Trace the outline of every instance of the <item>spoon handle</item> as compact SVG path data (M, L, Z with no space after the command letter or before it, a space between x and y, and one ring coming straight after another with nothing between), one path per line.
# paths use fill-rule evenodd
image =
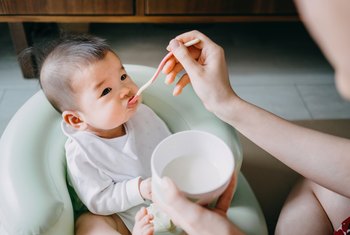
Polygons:
M142 92L149 86L153 83L159 74L161 70L164 66L168 59L169 60L173 55L172 51L171 53L170 51L162 60L159 65L155 73L150 80L140 87L136 94L129 102L129 103L133 103ZM200 42L201 41L197 38L184 43L184 46L188 47L196 44Z

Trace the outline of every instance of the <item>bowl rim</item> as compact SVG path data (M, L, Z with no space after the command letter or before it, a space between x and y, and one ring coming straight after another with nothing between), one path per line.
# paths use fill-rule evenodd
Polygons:
M235 164L235 158L233 153L231 149L225 141L224 141L219 137L209 132L200 130L184 130L186 131L182 131L174 133L168 136L158 143L158 144L154 150L153 150L151 158L151 164L152 178L156 176L157 180L161 180L163 177L162 178L160 174L163 172L157 172L155 168L155 158L154 156L155 154L162 144L175 136L187 134L189 133L205 135L209 136L211 138L215 138L218 142L222 143L221 144L229 154L231 160L229 160L230 168L227 175L224 175L218 184L213 188L209 188L203 191L199 191L194 193L188 192L184 190L180 190L190 197L198 197L198 196L211 194L219 190L223 187L228 184L231 179L233 174L234 174Z

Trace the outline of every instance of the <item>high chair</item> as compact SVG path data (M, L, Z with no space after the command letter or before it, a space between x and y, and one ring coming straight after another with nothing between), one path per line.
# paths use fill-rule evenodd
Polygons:
M60 130L61 117L47 101L42 91L39 91L28 100L18 111L11 120L1 138L0 144L0 223L5 234L18 235L23 234L74 235L74 215L71 198L67 187L66 174L66 163L64 146L66 138ZM176 132L189 129L203 130L216 135L224 140L231 148L235 158L235 172L238 176L238 182L233 200L227 216L242 230L247 234L263 235L267 233L266 222L260 207L252 190L240 170L242 162L242 150L235 130L206 110L201 102L194 92L191 86L187 86L181 95L172 97L172 86L168 86L163 83L165 77L161 77L143 93L143 102L152 108L165 122L172 132ZM125 65L127 72L136 83L140 86L146 82L156 70L150 67L134 65Z

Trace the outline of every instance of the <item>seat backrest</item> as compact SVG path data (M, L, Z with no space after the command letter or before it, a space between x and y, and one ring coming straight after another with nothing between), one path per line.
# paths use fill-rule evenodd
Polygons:
M72 205L66 183L66 167L64 145L66 138L62 133L60 129L61 116L50 105L40 90L21 107L11 120L3 134L0 141L0 222L10 234L27 234L74 235L74 219ZM151 107L165 122L172 132L176 132L189 129L196 129L210 132L222 138L231 148L235 157L236 172L240 169L242 158L241 149L234 129L221 121L207 111L189 86L184 90L182 96L172 97L172 88L163 84L164 79L162 75L153 85L144 92L143 99L144 103ZM135 65L125 65L127 72L138 85L144 84L155 72L154 68Z

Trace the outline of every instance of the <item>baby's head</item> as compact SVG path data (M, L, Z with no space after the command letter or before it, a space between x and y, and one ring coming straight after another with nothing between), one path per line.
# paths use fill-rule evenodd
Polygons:
M93 132L100 136L104 136L104 133L117 129L130 118L135 111L140 101L131 106L128 102L136 93L138 88L127 74L120 60L107 43L102 38L84 35L82 36L70 36L59 40L43 61L40 72L40 84L46 96L55 109L61 113L66 123L79 130L85 130Z
M105 40L99 38L86 35L68 35L53 42L53 47L44 60L40 72L40 84L47 98L56 110L61 113L66 110L73 110L78 109L77 104L74 102L76 98L76 94L73 87L75 73L79 70L81 70L94 63L103 59L108 52L112 52L112 49L106 44Z

